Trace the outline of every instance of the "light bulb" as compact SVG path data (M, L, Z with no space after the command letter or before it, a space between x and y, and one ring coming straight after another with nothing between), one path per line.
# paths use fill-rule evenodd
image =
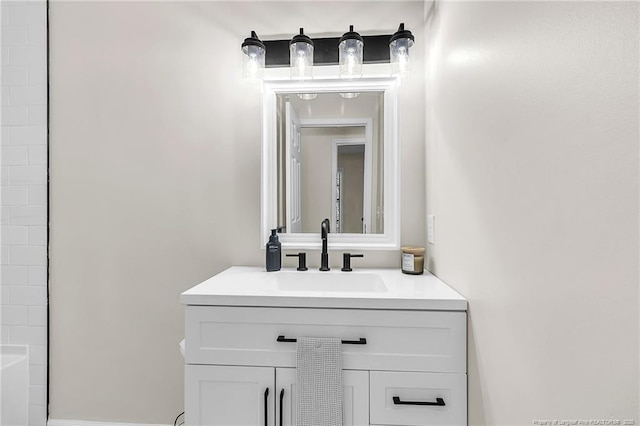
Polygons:
M306 71L306 59L303 51L298 51L295 68L296 69L298 78L304 78Z
M406 48L403 47L399 49L398 56L398 64L399 72L402 74L406 73L408 69L408 64L409 58L408 53Z
M247 74L248 78L254 79L257 78L259 70L259 65L257 57L257 55L253 54L249 56L249 58Z

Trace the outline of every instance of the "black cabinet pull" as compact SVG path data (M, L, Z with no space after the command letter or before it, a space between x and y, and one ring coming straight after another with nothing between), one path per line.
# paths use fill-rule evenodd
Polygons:
M393 401L395 405L411 405L434 406L444 406L446 405L443 399L441 398L436 398L436 402L420 401L402 401L401 402L400 397L394 396Z
M268 426L268 402L269 388L267 387L264 393L264 426Z
M280 418L279 425L282 426L283 426L283 407L284 391L284 387L281 391L280 396Z
M367 344L367 342L366 338L359 338L359 340L342 340L341 343L344 344L363 345ZM297 342L297 339L293 338L285 338L285 336L281 335L280 334L277 338L277 342Z

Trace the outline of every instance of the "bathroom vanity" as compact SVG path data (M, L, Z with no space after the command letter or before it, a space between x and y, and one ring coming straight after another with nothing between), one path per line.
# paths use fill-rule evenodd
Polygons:
M295 425L296 336L338 337L343 340L344 425L467 425L466 318L467 302L461 295L431 274L416 276L403 274L397 269L365 269L347 273L336 270L326 272L285 270L267 273L261 267L232 267L183 293L180 301L186 305L185 394L185 418L187 426L204 425Z

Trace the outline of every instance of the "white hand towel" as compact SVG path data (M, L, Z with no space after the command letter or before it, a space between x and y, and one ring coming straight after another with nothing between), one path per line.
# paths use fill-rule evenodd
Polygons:
M343 426L343 418L342 350L341 340L337 338L329 338L297 337L297 383L296 387L297 397L296 416L297 426Z

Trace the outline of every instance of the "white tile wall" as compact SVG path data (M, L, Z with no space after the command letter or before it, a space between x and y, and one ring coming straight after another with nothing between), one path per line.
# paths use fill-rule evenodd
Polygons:
M0 92L1 96L0 115L1 138L0 143L0 221L2 225L0 229L0 341L4 343L29 345L29 393L30 397L29 422L30 426L45 426L47 409L47 190L47 144L46 39L47 35L46 20L47 9L45 1L4 1L0 1L1 44Z

